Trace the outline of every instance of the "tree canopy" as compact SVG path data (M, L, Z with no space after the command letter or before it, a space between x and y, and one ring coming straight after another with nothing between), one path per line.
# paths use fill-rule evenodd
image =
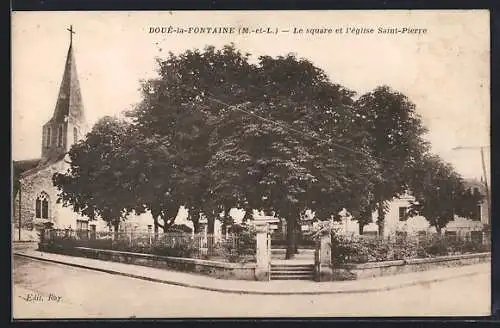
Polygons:
M372 212L377 209L378 215L379 234L383 236L386 208L387 202L400 195L413 187L410 183L415 175L415 168L419 166L422 158L429 150L429 146L424 137L427 130L417 112L414 104L403 94L394 90L387 86L381 86L361 96L354 105L357 121L368 134L370 154L378 161L380 178L371 191L372 197L365 213L359 217L360 227L370 221Z
M85 140L73 145L69 152L68 157L71 166L66 173L56 173L53 177L54 184L59 190L59 200L66 206L72 206L74 210L92 219L99 216L111 226L118 227L119 223L136 205L133 185L127 176L130 168L126 150L129 140L129 126L124 122L108 117L103 117L87 135Z
M415 200L412 204L410 210L410 215L421 215L425 217L431 226L435 227L439 233L449 222L453 220L455 215L470 219L479 219L476 215L477 211L477 207L484 198L478 191L471 189L455 170L452 166L446 163L436 155L427 155L422 161L420 166L416 170L416 175L412 184L412 190Z
M59 188L62 201L88 217L98 215L113 225L130 212L140 213L151 212L156 228L161 227L166 231L173 225L180 206L187 208L197 233L200 215L208 218L209 232L213 232L214 221L220 218L227 223L231 208L245 209L247 220L254 209L286 219L289 235L288 258L293 255L297 222L306 210L311 210L319 220L333 220L342 209L347 209L364 226L377 208L382 223L385 203L409 188L415 190L420 206L417 210L423 212L431 208L429 186L439 183L452 184L460 196L466 197L453 173L427 155L428 145L423 138L426 130L416 112L414 104L404 95L384 85L355 100L355 92L331 81L323 70L292 54L277 57L263 56L252 62L249 54L243 54L231 44L219 49L209 46L202 50L190 50L158 60L158 77L142 82L142 101L129 113L126 121L107 117L100 120L86 138L72 147L69 154L71 168L67 173L54 175L54 183ZM440 181L434 174L426 184L414 178L437 166L447 172Z

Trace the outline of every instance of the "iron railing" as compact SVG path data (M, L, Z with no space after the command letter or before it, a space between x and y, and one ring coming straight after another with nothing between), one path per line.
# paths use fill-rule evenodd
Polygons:
M205 259L224 259L232 261L242 260L253 261L255 253L255 236L251 234L237 234L217 235L200 233L196 234L178 232L156 233L149 230L145 231L141 230L122 231L118 232L62 229L53 229L44 231L44 242L59 245L64 248L75 247L84 247L156 254L159 255Z

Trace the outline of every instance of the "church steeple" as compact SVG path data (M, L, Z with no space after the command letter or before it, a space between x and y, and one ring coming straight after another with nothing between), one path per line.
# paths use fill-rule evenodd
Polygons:
M76 64L73 52L73 46L72 41L74 32L71 26L68 30L70 33L70 43L67 55L65 67L63 76L56 105L54 112L53 119L60 121L64 120L66 118L79 120L84 118L84 111L80 87L76 68Z
M60 87L58 96L52 118L43 126L42 155L42 163L59 160L70 149L71 145L83 137L86 132L87 128L81 92L73 49L73 35L75 33L71 25L68 30L70 34L70 42L67 54L62 81Z

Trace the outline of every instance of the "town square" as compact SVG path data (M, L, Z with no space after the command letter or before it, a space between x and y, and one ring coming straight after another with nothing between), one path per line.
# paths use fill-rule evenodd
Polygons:
M110 12L50 13L16 12L13 16L13 183L11 227L13 260L13 319L227 317L485 316L490 312L491 206L489 151L489 48L487 11L411 13L322 13L300 16L283 12L271 26L266 15L149 12L130 15ZM317 30L333 19L337 26L379 26L381 21L407 32L360 35L349 33L294 35L291 20ZM199 26L215 26L244 33L202 33ZM171 26L194 33L156 33L152 26ZM452 48L441 46L453 35L462 35ZM264 26L277 33L264 34L258 31ZM408 32L408 26L418 26L419 33ZM464 24L471 26L465 33L459 27ZM440 24L445 15L449 25Z

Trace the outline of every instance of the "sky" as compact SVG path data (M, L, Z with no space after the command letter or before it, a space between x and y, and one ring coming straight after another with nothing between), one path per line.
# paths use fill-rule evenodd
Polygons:
M201 49L208 45L219 47L232 42L243 52L251 53L254 58L263 55L277 56L292 53L309 60L327 73L331 80L355 91L360 95L384 84L405 94L414 104L429 132L426 137L431 143L433 151L452 164L464 177L479 179L483 176L479 149L453 150L457 146L487 146L485 153L489 181L490 99L490 85L489 12L484 10L467 11L394 11L217 12L14 12L12 18L12 156L14 161L40 157L42 125L52 117L63 72L69 41L68 27L72 24L75 31L73 46L87 119L91 125L104 115L114 115L131 108L140 100L139 88L140 80L155 76L155 58L196 48ZM151 27L241 27L278 29L278 34L175 34L149 33ZM426 33L404 34L378 34L378 28L421 29ZM310 28L342 29L343 33L315 34L305 33ZM345 33L347 28L374 29L375 33ZM294 35L293 30L303 29L303 33Z

